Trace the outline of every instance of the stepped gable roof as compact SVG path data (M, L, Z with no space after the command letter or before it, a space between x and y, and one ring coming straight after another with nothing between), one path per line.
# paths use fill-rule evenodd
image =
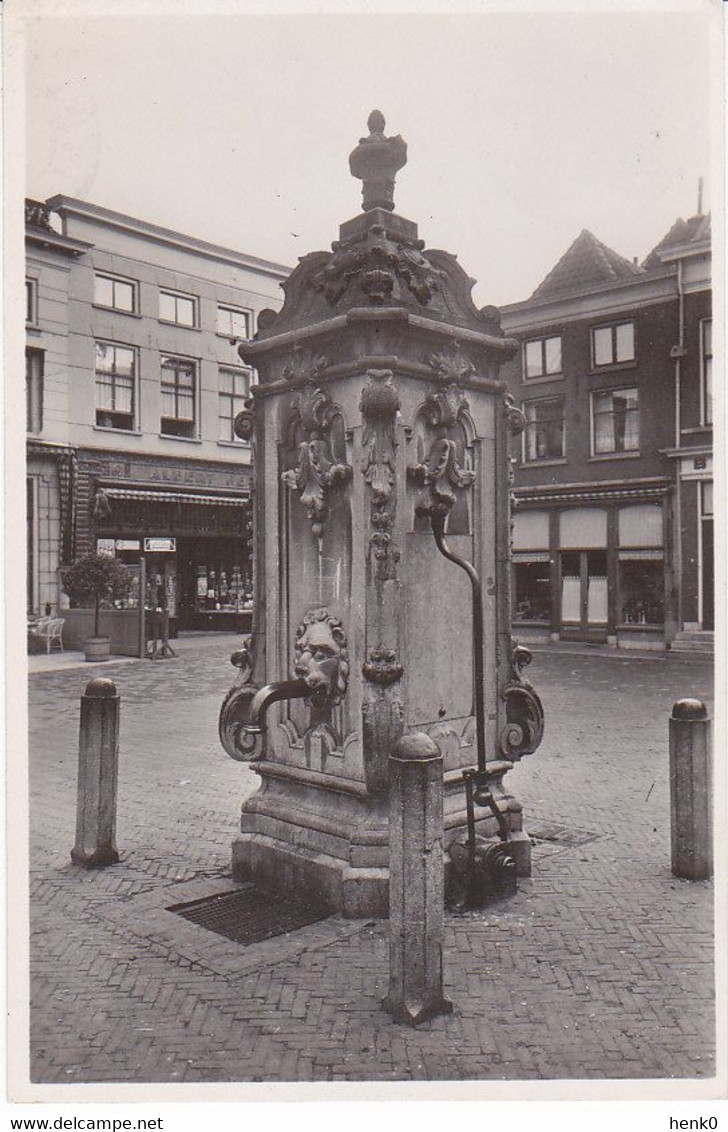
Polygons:
M710 238L711 230L710 215L698 214L686 220L678 218L667 233L652 250L643 262L643 267L648 270L658 268L663 266L660 253L671 247L699 241Z
M543 298L643 274L644 268L619 255L600 241L585 228L533 293L531 298Z

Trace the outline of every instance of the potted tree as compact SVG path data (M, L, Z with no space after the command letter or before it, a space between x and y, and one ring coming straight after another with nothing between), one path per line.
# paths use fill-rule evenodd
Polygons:
M93 606L94 614L93 636L84 643L85 660L95 662L108 660L110 653L110 638L99 634L100 609L102 601L125 596L129 591L132 582L128 571L114 558L108 555L88 554L79 557L61 572L63 589L74 605Z

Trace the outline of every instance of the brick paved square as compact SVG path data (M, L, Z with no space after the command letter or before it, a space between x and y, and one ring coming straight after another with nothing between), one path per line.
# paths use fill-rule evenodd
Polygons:
M523 801L526 824L537 831L532 878L520 882L516 897L480 912L446 918L445 989L456 1010L413 1031L397 1026L379 1006L388 984L387 923L330 920L245 949L165 911L170 904L232 888L228 865L241 800L256 787L256 775L227 758L217 743L216 716L228 679L230 642L224 639L167 663L108 666L123 698L117 841L122 861L109 869L86 871L72 865L79 696L95 668L42 673L30 681L31 930L31 1076L33 1082L225 1082L709 1078L715 1073L711 884L676 880L670 870L666 718L675 699L691 694L711 702L711 668L702 662L537 652L529 673L544 699L548 729L541 749L512 772L512 789Z

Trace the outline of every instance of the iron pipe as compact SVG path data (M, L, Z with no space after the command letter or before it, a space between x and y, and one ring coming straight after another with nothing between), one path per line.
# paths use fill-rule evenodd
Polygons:
M431 514L431 524L437 547L443 556L465 571L469 578L471 584L473 608L473 622L474 712L476 724L476 737L478 772L486 772L484 677L483 657L484 641L484 622L482 589L479 576L473 565L453 552L446 543L444 535L445 514Z
M311 687L303 678L272 683L261 688L256 692L250 704L248 719L243 729L249 734L262 734L265 729L265 714L270 706L274 703L283 700L301 699L311 695Z

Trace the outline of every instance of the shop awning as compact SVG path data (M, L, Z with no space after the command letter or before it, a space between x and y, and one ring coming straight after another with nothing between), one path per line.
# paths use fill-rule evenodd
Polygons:
M142 502L179 503L194 505L240 507L247 507L250 503L249 495L232 496L207 494L196 494L188 492L160 491L143 488L119 487L109 487L103 486L103 490L106 496L112 499L122 499Z

